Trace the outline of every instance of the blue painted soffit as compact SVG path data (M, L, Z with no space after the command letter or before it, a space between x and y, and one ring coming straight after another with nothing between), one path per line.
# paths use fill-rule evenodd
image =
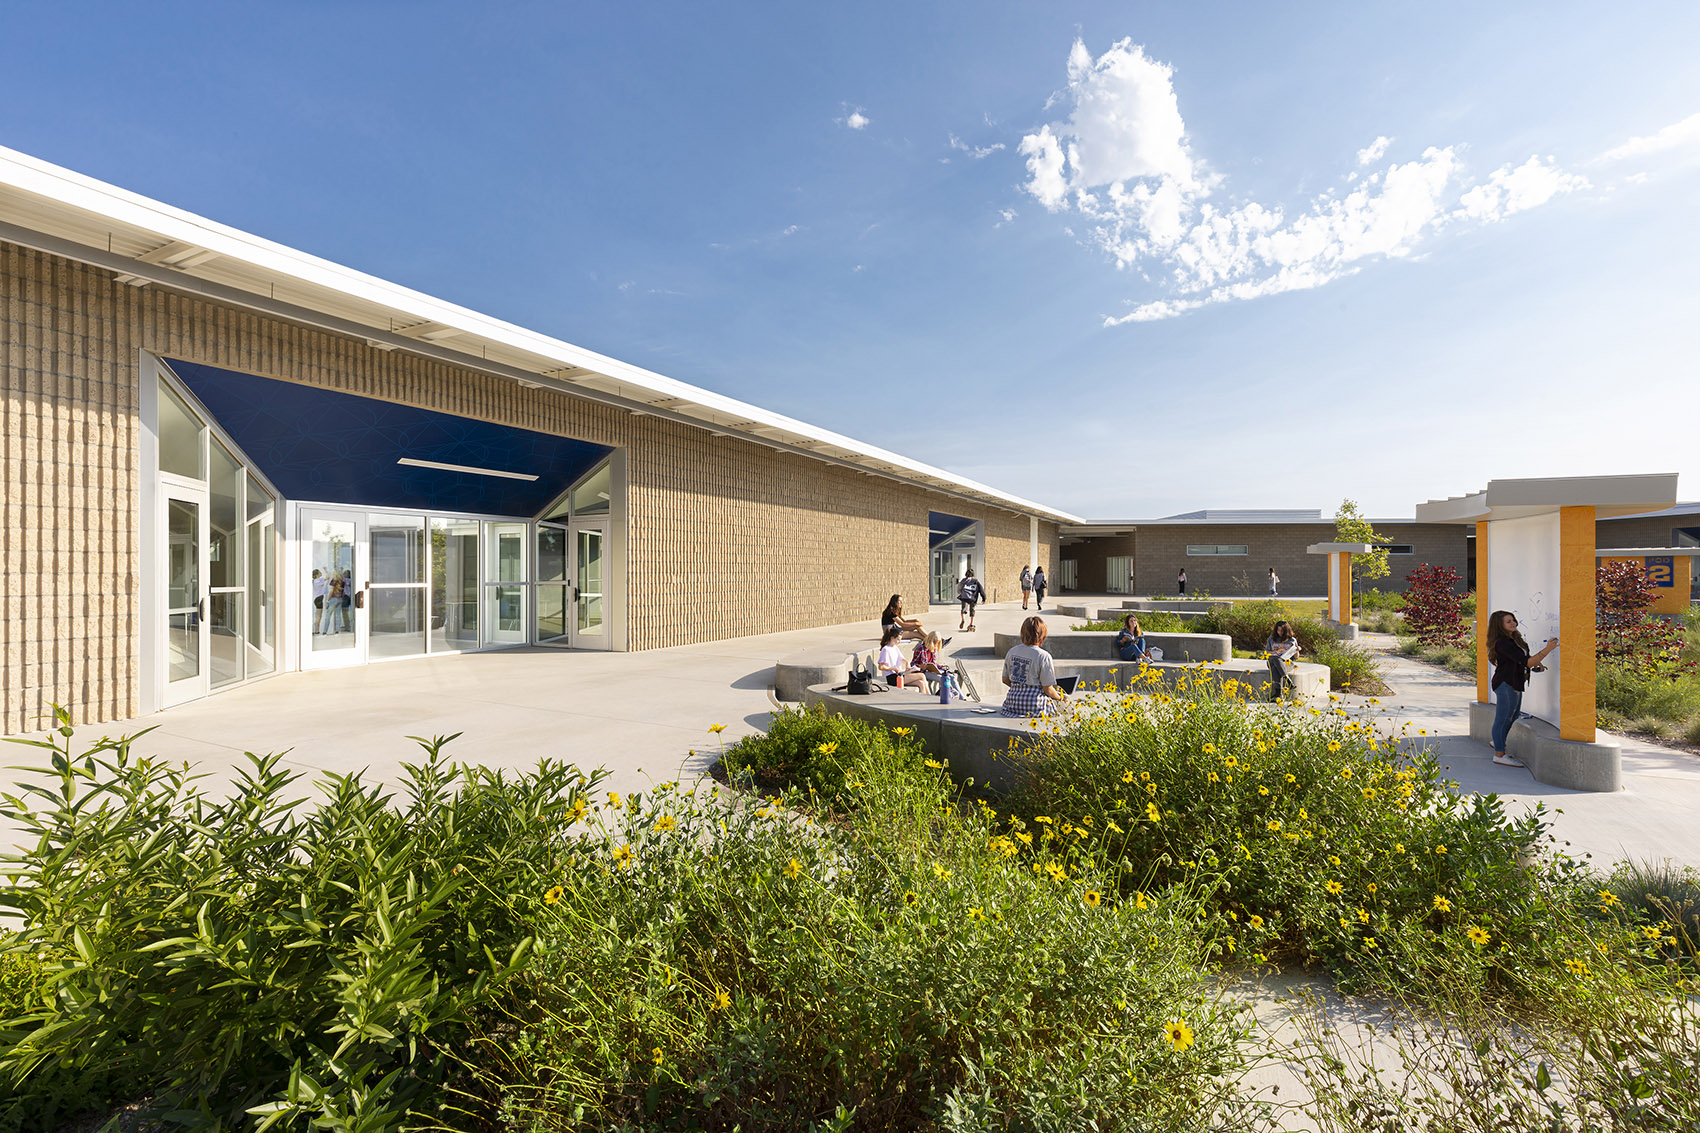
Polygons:
M936 547L963 531L975 521L971 519L938 512L929 511L930 543L930 547Z
M169 358L167 363L245 453L288 499L402 509L451 511L525 517L534 516L607 455L611 448L548 434ZM397 464L400 457L535 475L532 481Z

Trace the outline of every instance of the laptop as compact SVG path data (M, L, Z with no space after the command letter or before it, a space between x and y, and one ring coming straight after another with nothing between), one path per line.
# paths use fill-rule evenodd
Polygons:
M1080 679L1079 675L1069 675L1057 677L1057 684L1065 696L1069 696L1073 694Z

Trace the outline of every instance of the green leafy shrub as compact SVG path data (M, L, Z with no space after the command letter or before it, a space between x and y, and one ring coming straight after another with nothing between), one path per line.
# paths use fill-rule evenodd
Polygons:
M1354 599L1354 606L1361 611L1377 611L1398 612L1404 609L1404 594L1399 591L1386 591L1376 588L1371 588L1359 592Z
M1661 674L1648 672L1644 666L1625 665L1603 660L1596 667L1596 701L1602 712L1621 720L1649 717L1668 722L1679 723L1700 715L1700 680L1693 677L1672 678Z
M1210 1117L1222 1102L1223 1076L1240 1063L1234 1019L1198 977L1209 943L1192 894L1180 885L1160 900L1119 900L1114 862L1043 862L987 806L965 803L945 773L908 735L849 720L830 731L816 713L783 713L774 730L832 765L829 780L841 784L829 821L810 821L821 795L800 791L739 802L665 785L646 798L615 798L579 840L539 907L539 958L504 997L505 1018L470 1050L468 1099L498 1100L507 1125L532 1130L593 1128L797 1130L833 1116L861 1130L915 1129L974 1113L991 1129L1184 1129ZM741 744L727 755L746 768L755 749ZM1168 1041L1169 1025L1184 1024L1190 1034Z
M1653 945L1675 955L1684 955L1691 961L1700 958L1700 876L1695 870L1670 862L1646 862L1624 861L1614 869L1600 893L1602 909L1639 928Z
M1349 691L1364 695L1379 695L1386 691L1379 664L1373 653L1363 644L1327 638L1320 641L1316 650L1308 659L1317 663L1326 665L1330 668L1332 689Z
M6 945L12 957L42 957L36 993L5 1025L0 1061L4 1120L25 1128L52 1128L69 1098L88 1109L145 1100L145 1113L229 1128L255 1114L284 1127L382 1131L402 1128L412 1107L430 1102L449 1070L443 1052L461 1036L472 1013L527 959L531 931L507 898L555 871L560 831L585 810L583 796L593 781L556 762L522 777L442 762L442 738L428 742L423 763L406 766L405 806L355 775L326 777L323 800L304 804L276 756L252 757L225 800L205 796L184 767L131 756L129 738L102 740L81 756L72 755L71 731L62 714L60 735L34 745L48 750L49 765L0 811L26 834L25 848L5 857L0 906L22 923Z
M1153 892L1171 884L1201 885L1230 932L1235 955L1323 962L1349 987L1393 989L1419 997L1433 981L1447 980L1537 1005L1566 980L1564 961L1597 944L1627 949L1635 942L1622 931L1601 929L1599 939L1553 935L1550 924L1572 899L1574 867L1534 863L1545 824L1540 810L1513 820L1495 796L1465 797L1452 790L1436 760L1422 751L1399 755L1394 736L1338 712L1266 711L1200 682L1187 694L1124 698L1037 742L1026 755L1034 772L1009 805L1029 824L1043 823L1076 852L1123 863L1123 889Z
M1232 638L1234 649L1253 656L1262 655L1275 623L1283 619L1289 621L1300 644L1301 659L1328 665L1331 671L1331 687L1338 689L1350 686L1353 691L1374 695L1385 690L1378 664L1373 654L1363 645L1341 642L1332 627L1318 617L1294 613L1284 602L1237 603L1229 608L1211 612L1195 624L1195 632L1226 634Z
M1174 633L1207 632L1196 627L1198 619L1185 617L1169 611L1131 612L1137 616L1142 632L1151 633ZM1124 618L1104 621L1089 621L1077 624L1071 627L1078 630L1109 631L1119 631L1124 628Z

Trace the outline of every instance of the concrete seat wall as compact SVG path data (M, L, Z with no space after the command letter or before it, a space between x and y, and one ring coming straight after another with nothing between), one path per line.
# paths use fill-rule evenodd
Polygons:
M1535 781L1572 790L1595 792L1615 792L1623 788L1621 748L1617 741L1609 738L1588 742L1561 739L1557 727L1547 721L1530 717L1513 722L1506 741L1506 752L1524 761ZM1470 738L1491 746L1495 704L1475 702L1469 707Z
M1145 635L1148 645L1162 648L1165 661L1198 662L1232 660L1232 638L1226 634L1149 633ZM1057 629L1048 634L1044 647L1057 660L1118 660L1114 650L1115 631L1098 631ZM997 633L994 638L994 655L1002 659L1021 640L1017 634Z

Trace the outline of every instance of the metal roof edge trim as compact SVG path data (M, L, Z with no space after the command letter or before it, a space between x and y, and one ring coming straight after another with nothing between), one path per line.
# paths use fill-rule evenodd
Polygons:
M1078 517L843 435L638 367L220 223L0 145L0 184L116 222L155 232L167 239L182 241L303 283L320 287L477 336L625 382L665 397L683 400L877 460L919 476L938 478L971 492L984 494L1022 511L1060 522L1079 522ZM716 427L681 414L678 419L697 428ZM921 487L936 491L938 486L916 482Z

